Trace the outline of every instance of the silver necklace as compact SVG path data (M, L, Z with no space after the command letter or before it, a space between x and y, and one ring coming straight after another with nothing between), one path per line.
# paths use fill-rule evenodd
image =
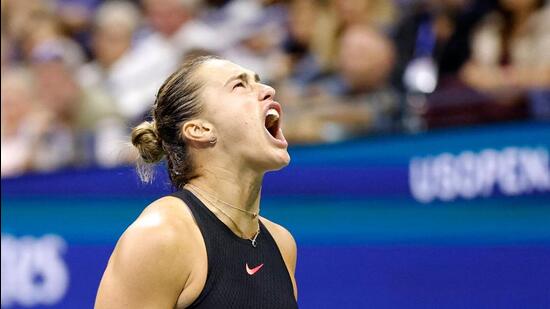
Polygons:
M237 229L242 238L245 238L244 234L232 217L228 215L225 211L215 205L210 198L207 197L205 192L199 189L193 185L188 183L187 186L189 187L204 199L208 201L211 205L219 211L230 220ZM251 243L253 247L257 247L257 238L260 232L260 227L258 222L258 227L257 231L254 236L248 239ZM242 211L253 215L253 219L257 217L257 213L252 213L248 211L243 210L229 204L214 197L217 201L223 203L223 204Z
M188 183L187 185L202 195L207 195L211 197L217 201L215 202L221 203L231 208L247 214L251 216L252 218L256 218L259 214L257 212L253 212L242 209L217 198L214 194L208 193L192 184Z

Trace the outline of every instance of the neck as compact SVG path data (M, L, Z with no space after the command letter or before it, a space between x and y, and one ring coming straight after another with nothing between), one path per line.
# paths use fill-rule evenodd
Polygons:
M261 190L263 175L256 172L244 170L233 170L210 164L207 169L205 166L199 167L199 176L193 179L189 182L192 186L196 187L200 190L199 195L204 194L209 201L202 201L206 204L211 203L216 203L213 208L209 207L229 227L238 235L240 230L245 238L252 237L256 232L258 228L258 217L252 218L247 214L233 209L216 200L221 201L248 212L255 213L259 213L259 209ZM231 216L231 220L218 213L215 208L220 208L226 213ZM232 219L238 226L234 227L231 221Z

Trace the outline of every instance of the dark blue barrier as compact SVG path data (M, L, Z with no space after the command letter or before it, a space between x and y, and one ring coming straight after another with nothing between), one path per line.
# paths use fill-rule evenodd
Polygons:
M291 148L292 164L281 172L267 173L262 191L262 214L288 228L295 235L299 250L297 277L299 285L299 302L302 308L549 308L550 303L550 168L548 157L550 146L550 125L546 123L522 123L442 131L412 136L396 136L355 141L334 145ZM163 167L159 167L157 181L151 185L141 185L132 167L122 167L114 169L66 170L48 174L37 174L2 180L2 308L88 308L92 306L98 283L116 239L148 203L171 191Z

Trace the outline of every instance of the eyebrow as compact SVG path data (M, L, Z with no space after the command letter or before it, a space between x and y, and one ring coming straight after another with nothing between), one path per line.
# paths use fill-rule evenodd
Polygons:
M224 87L228 85L231 82L238 79L243 81L244 82L248 82L249 78L249 76L248 74L243 72L238 75L231 77L224 85ZM259 82L260 80L260 78L258 74L256 73L255 72L254 77L255 82Z

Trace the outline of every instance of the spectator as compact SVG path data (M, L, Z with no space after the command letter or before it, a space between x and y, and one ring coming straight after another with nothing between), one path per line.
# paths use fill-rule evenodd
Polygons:
M261 76L263 81L271 84L281 78L284 72L281 72L279 59L283 56L279 46L281 45L285 31L284 26L286 19L286 9L277 4L264 4L254 1L234 1L227 5L228 16L226 17L228 25L223 27L220 35L226 37L230 37L227 49L220 52L223 57L229 60L251 69ZM233 11L244 12L248 12L245 14L228 13ZM228 29L231 29L232 34L228 33ZM233 6L238 6L238 10Z
M29 22L33 22L37 16L48 12L48 6L42 1L28 1L6 0L2 2L2 16L1 20L2 24L2 32L9 42L13 44L14 53L13 57L19 60L23 58L21 54L21 42L25 36L29 31Z
M339 87L332 90L334 94L338 95L363 94L382 89L386 86L388 77L393 67L395 54L394 47L387 37L374 29L363 25L355 25L345 30L342 36L338 61L339 65L338 67L342 83L338 85Z
M340 37L344 30L352 26L360 24L371 27L376 30L385 34L389 34L393 31L396 15L397 17L394 1L380 0L338 0L334 1L328 1L326 8L320 11L318 26L314 40L316 50L320 56L322 67L329 70L334 69L333 65L337 62L338 52L338 48Z
M10 68L3 71L1 87L1 103L2 108L1 113L2 118L1 125L1 177L12 176L28 171L32 168L32 157L33 153L32 148L36 133L37 128L36 107L35 103L37 98L36 93L30 72L23 68Z
M412 9L413 13L404 17L396 28L394 39L398 51L397 61L393 75L393 82L396 87L403 91L427 93L431 93L438 87L444 87L448 79L454 79L458 71L469 56L469 39L472 29L491 7L490 2L470 0L446 0L442 1L431 0L417 4Z
M32 62L33 53L49 53L56 49L58 53L64 54L62 59L71 70L75 70L85 62L85 57L81 46L69 38L65 36L57 18L51 11L42 8L32 12L31 20L25 23L25 28L22 34L21 41L21 46L24 59L28 62Z
M34 159L34 168L40 170L51 170L77 164L79 158L77 152L76 119L81 96L80 89L62 55L63 50L60 46L48 44L39 49L35 49L32 55L32 68L36 81L37 91L40 95L41 102L43 106L42 117L48 120L39 129L40 138L36 140L34 147L37 155Z
M52 8L65 34L71 39L79 44L83 49L87 59L89 59L91 55L90 46L90 27L93 21L95 11L103 0L55 0L52 4Z
M86 87L99 87L108 93L110 87L108 83L111 77L111 71L118 69L117 62L129 52L132 46L134 35L140 23L140 13L137 7L133 3L125 1L111 1L103 4L99 7L96 13L93 25L92 34L92 47L93 55L95 60L87 64L80 69L80 82Z
M521 90L537 88L546 88L550 86L550 6L546 5L544 0L500 0L498 8L494 11L484 20L476 31L473 39L472 56L462 70L462 76L466 83L477 89L489 91L493 91L511 88Z
M300 0L292 1L289 6L287 34L282 46L285 53L285 57L280 59L280 67L283 68L282 75L287 78L289 83L283 87L288 91L290 86L295 91L299 91L303 89L313 82L323 74L325 70L322 63L323 51L318 50L315 41L316 29L321 25L317 22L322 19L322 12L327 7L322 7L314 0ZM323 54L331 53L333 51L327 51Z
M140 13L138 9L133 3L125 1L110 1L101 5L96 12L93 29L92 48L95 60L82 67L78 73L79 81L85 96L86 104L82 105L80 115L86 115L86 117L80 117L80 125L92 141L91 156L95 162L102 166L113 166L128 161L128 149L122 142L128 138L129 128L117 108L120 104L117 104L112 80L114 76L118 75L121 68L119 63L127 54L131 48L134 35L140 24Z
M493 3L489 1L473 0L446 0L442 1L428 0L414 5L411 15L405 16L398 26L394 38L398 51L397 64L393 73L392 82L399 90L406 94L402 115L402 122L405 129L413 132L428 128L481 122L484 117L481 112L486 100L483 96L471 92L457 77L457 73L468 58L470 53L470 34L477 23L492 7Z
M339 40L345 29L358 24L364 25L385 33L392 29L395 15L394 3L390 1L368 0L334 1L304 0L298 0L290 2L289 9L288 35L283 48L287 55L281 65L288 71L289 83L278 87L284 92L300 92L311 84L323 78L337 69Z
M310 95L315 99L308 99L305 104L290 117L286 131L287 139L302 142L334 141L376 132L389 132L395 129L400 100L397 93L389 84L389 76L393 67L395 51L391 41L384 35L370 27L362 25L355 25L345 30L341 39L337 74L320 82L310 90Z
M156 92L164 79L176 69L188 50L200 48L210 50L215 49L219 41L215 33L205 24L198 20L198 0L143 0L143 5L146 17L151 33L137 43L134 49L119 61L116 73L114 71L111 79L113 92L120 112L130 123L134 123L142 119L153 103Z
M530 116L528 103L532 104L531 111L544 114L540 118L549 117L548 110L544 108L550 101L548 93L544 94L544 88L548 88L550 77L550 68L548 59L548 7L544 7L544 1L510 1L500 0L495 10L484 18L476 29L472 38L472 52L466 63L460 68L458 86L441 89L429 96L426 111L423 117L429 128L452 125L474 124L501 121L526 119ZM462 83L467 84L468 89Z

